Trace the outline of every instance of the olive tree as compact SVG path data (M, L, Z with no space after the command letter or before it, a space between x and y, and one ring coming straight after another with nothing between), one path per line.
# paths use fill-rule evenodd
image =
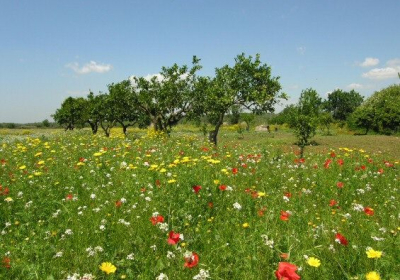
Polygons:
M207 117L215 128L209 132L209 140L217 146L217 136L220 128L223 123L225 115L235 106L241 109L245 109L254 113L270 112L274 112L274 106L277 102L279 98L286 98L286 94L280 93L281 87L279 81L279 77L271 77L271 67L261 62L259 53L254 59L251 55L247 57L242 53L235 58L235 64L232 66L226 65L215 70L215 78L205 77L201 79L198 84L199 98L196 103L197 108L196 112L203 116Z
M179 66L176 64L170 67L162 67L162 71L158 74L150 78L140 77L132 77L131 81L135 103L137 110L149 118L155 130L169 133L174 125L190 113L196 99L196 84L198 79L196 72L202 68L199 64L200 60L194 56L191 69L185 65Z

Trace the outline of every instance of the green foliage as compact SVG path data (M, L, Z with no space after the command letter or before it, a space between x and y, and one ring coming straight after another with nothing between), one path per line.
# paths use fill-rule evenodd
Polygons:
M319 118L319 122L321 126L324 130L326 130L325 134L328 135L332 135L330 130L333 122L334 121L332 116L331 113L327 112L322 112Z
M400 85L393 85L374 93L374 94L370 97L359 107L355 111L352 115L349 121L349 126L355 128L362 128L366 130L366 134L371 129L377 133L384 134L391 134L399 132L400 128Z
M173 125L175 125L192 111L198 92L196 89L198 78L196 74L201 68L199 64L200 60L194 56L192 63L192 68L189 69L186 65L182 66L175 64L170 67L162 67L161 73L149 79L144 77L132 77L132 84L134 96L134 101L138 111L147 116L151 121L155 130L159 130L169 133Z
M232 125L237 124L239 123L241 110L240 106L236 105L235 105L231 107L229 117L229 123Z
M243 113L240 115L240 119L244 122L246 123L246 130L249 131L250 129L250 125L253 124L254 124L255 120L255 115L252 113Z
M50 127L51 124L50 123L48 119L46 119L42 121L42 125L45 127Z
M363 101L363 97L358 93L353 90L347 92L337 89L328 95L327 99L323 105L325 110L331 113L333 118L338 121L342 121L342 122L346 121L349 115L359 106L360 106Z
M280 125L285 124L289 124L294 117L297 113L297 109L296 105L292 104L291 105L287 105L280 113L272 117L270 121L273 124L278 124Z
M318 93L314 89L308 88L310 89L303 90L300 96L298 103L292 113L290 114L289 125L293 129L297 139L297 144L300 148L302 154L305 146L310 144L310 140L315 134L317 128L319 124L319 119L321 112L321 108L322 100Z
M80 98L67 97L69 98L65 99L61 105L61 108L57 109L55 113L52 117L59 125L63 126L67 130L72 130L76 127L83 127L86 121L85 116L86 103L84 98L78 97Z
M205 78L201 80L200 87L202 93L196 103L198 107L196 111L201 115L205 115L215 121L215 125L214 130L210 132L210 141L216 144L219 129L223 122L224 117L234 105L240 108L244 108L255 113L270 112L274 110L273 106L275 105L279 98L285 98L285 94L279 94L281 87L279 81L279 77L271 77L271 69L267 64L261 64L260 55L246 57L244 53L235 57L235 64L232 66L227 65L216 69L214 78Z

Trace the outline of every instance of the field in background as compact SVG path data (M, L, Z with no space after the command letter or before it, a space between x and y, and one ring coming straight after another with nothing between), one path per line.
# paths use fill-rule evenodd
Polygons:
M306 147L306 152L326 152L332 149L344 148L357 149L364 149L367 153L384 155L389 160L400 160L400 136L370 135L354 135L346 130L337 127L332 130L333 135L329 136L323 136L321 131L312 139L316 144ZM234 141L244 142L249 144L260 145L264 145L273 144L285 151L293 150L297 149L295 137L287 127L271 125L271 133L265 132L256 132L253 128L248 132L243 129L238 133L238 126L223 126L219 135L219 143L222 145ZM0 142L5 139L22 139L26 137L46 137L49 135L64 131L61 129L0 129ZM203 137L199 127L188 125L179 125L173 130L172 135L188 134L192 134L199 138ZM128 137L140 137L146 134L147 130L143 130L135 128L128 128ZM112 133L119 135L121 134L121 128L113 128ZM104 133L99 129L99 136ZM276 126L279 131L274 131ZM84 131L90 131L87 127Z

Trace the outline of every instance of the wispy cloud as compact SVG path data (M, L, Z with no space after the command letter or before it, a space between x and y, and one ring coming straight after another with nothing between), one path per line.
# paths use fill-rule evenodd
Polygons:
M370 79L378 80L382 80L394 78L398 77L398 73L400 72L400 60L399 58L395 58L390 60L386 62L387 67L381 68L374 68L367 72L362 74L362 77Z
M87 74L92 72L101 73L105 73L111 70L113 65L109 64L101 64L94 61L89 61L91 62L87 63L81 67L80 68L79 63L75 62L67 64L66 67L72 69L75 73L80 74Z
M364 87L363 85L356 83L352 83L348 85L345 87L348 89L363 89Z
M297 48L297 52L301 54L302 55L304 55L306 51L306 47L302 46L298 47Z
M363 62L359 64L360 66L365 67L370 67L375 66L379 64L379 59L377 58L367 57Z

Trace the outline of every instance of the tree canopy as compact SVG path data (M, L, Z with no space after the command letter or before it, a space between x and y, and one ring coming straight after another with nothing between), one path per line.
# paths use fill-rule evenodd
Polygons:
M367 134L370 129L378 133L387 134L392 134L398 132L400 129L400 85L393 85L376 92L357 108L352 115L349 122L353 127L365 129Z

